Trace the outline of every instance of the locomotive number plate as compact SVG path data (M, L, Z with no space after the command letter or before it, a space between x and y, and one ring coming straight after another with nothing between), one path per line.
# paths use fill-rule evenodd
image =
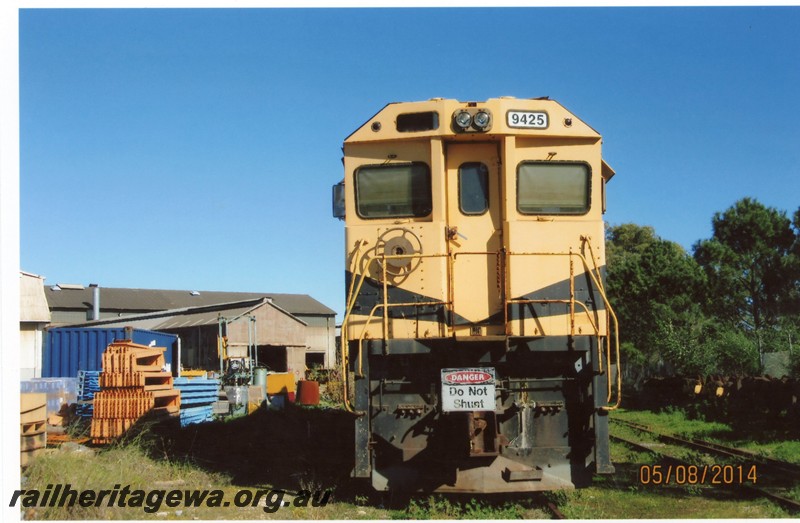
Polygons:
M441 374L442 393L441 394L443 412L495 411L495 368L482 368L468 368L442 369Z
M507 126L515 128L547 129L549 123L548 114L545 112L519 111L509 111L507 114Z

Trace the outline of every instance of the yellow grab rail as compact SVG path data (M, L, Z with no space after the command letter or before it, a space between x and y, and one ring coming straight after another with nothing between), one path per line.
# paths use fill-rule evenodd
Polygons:
M571 251L567 252L533 252L507 253L507 257L516 256L569 256L571 261L573 256L579 258L598 291L610 318L614 324L614 334L615 352L617 364L616 374L617 390L615 405L600 407L606 411L616 410L621 404L621 374L618 319L607 297L600 273L595 260L590 242L588 237L582 236L581 240L588 245L593 262L591 267L583 254ZM611 345L607 342L606 347L607 352L605 365L607 377L607 402L611 402L612 397L611 366ZM585 306L582 302L574 301L574 274L572 264L570 262L570 302L579 303ZM599 367L603 372L602 351L598 342L598 353ZM570 320L574 327L574 309L571 303ZM505 303L511 303L515 301L507 299ZM562 300L545 300L553 302L559 302ZM570 331L573 336L575 331ZM587 315L589 315L587 307Z
M617 409L620 405L622 396L622 388L621 384L622 380L621 371L620 348L619 337L619 326L617 317L607 298L604 287L602 285L602 280L590 240L589 236L582 236L581 240L585 242L589 249L593 264L597 277L595 281L599 282L599 289L607 308L610 317L613 317L615 329L615 334L614 338L615 346L615 354L617 365L616 379L617 387L617 398L615 404L611 407L604 407L604 410L609 411ZM608 384L608 396L607 400L610 404L612 394L611 387L611 382L609 379ZM608 357L610 362L610 344L607 344Z
M611 402L613 396L611 374L611 343L606 343L605 365L600 341L601 337L600 327L594 320L591 310L582 302L575 299L574 264L574 257L578 258L597 289L608 313L606 317L606 338L610 333L610 325L613 319L616 366L616 399L614 405L601 407L605 412L617 409L621 402L621 373L618 319L608 299L606 292L589 237L581 236L581 241L587 246L592 262L591 266L583 254L572 250L568 252L460 252L423 255L419 253L392 255L382 254L378 257L369 257L365 254L361 260L358 256L361 245L357 244L353 254L352 278L348 295L347 307L342 325L341 357L345 390L344 397L345 405L348 410L353 410L349 403L347 390L349 361L346 341L350 318L358 295L368 274L368 268L373 261L380 261L383 291L382 302L375 305L368 315L358 339L358 375L363 376L362 346L368 329L378 309L382 309L382 337L384 342L388 339L389 325L389 309L393 307L443 305L452 308L452 284L448 285L448 301L438 301L390 303L388 294L389 278L386 260L443 257L448 257L448 272L452 273L452 265L459 255L497 255L499 260L505 254L504 269L507 273L510 269L510 261L512 256L565 256L569 257L570 273L569 282L570 286L569 299L550 299L538 300L512 299L508 298L508 276L504 277L504 316L506 334L510 333L510 321L508 315L508 305L515 303L561 303L568 304L570 308L570 334L575 336L575 303L583 309L598 341L597 354L599 369L607 374L607 403ZM356 285L356 266L358 262L363 260L362 269Z

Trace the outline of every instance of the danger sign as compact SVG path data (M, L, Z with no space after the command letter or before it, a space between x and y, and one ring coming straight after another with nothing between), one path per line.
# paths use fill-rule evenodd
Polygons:
M495 411L495 368L473 368L471 369L442 369L441 373L442 391L441 395L443 412Z

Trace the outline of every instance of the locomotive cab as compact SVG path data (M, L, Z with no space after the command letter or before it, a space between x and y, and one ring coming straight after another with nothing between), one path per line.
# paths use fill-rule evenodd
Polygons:
M593 473L613 473L608 448L608 411L618 406L620 386L618 365L612 389L611 362L617 358L616 320L604 290L605 253L603 219L606 183L615 173L601 158L601 136L554 100L501 98L479 103L450 100L389 104L346 139L344 145L344 181L334 187L334 215L345 220L346 312L342 327L342 372L351 377L352 395L346 386L346 406L357 413L354 476L370 479L377 490L476 492L516 492L569 488L588 484Z

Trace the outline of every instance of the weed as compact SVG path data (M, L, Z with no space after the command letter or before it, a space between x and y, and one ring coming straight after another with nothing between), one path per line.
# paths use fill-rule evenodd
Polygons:
M687 493L693 496L699 496L703 494L703 488L699 485L686 485L685 489Z
M544 496L546 500L558 506L565 505L569 499L569 495L567 491L563 490L556 490L552 491L546 492L545 491Z
M496 505L483 501L478 501L473 498L464 508L464 512L461 517L464 519L519 519L523 517L524 513L524 507L517 503L508 502Z
M325 369L316 366L309 369L306 373L307 379L316 381L320 383L320 405L331 407L335 407L341 405L343 401L343 384L341 378L341 372L337 369Z
M423 499L411 499L404 511L394 514L393 519L468 519L472 520L485 519L519 519L525 516L527 508L522 504L511 501L501 502L471 498L467 501L457 501L441 495L433 495Z

